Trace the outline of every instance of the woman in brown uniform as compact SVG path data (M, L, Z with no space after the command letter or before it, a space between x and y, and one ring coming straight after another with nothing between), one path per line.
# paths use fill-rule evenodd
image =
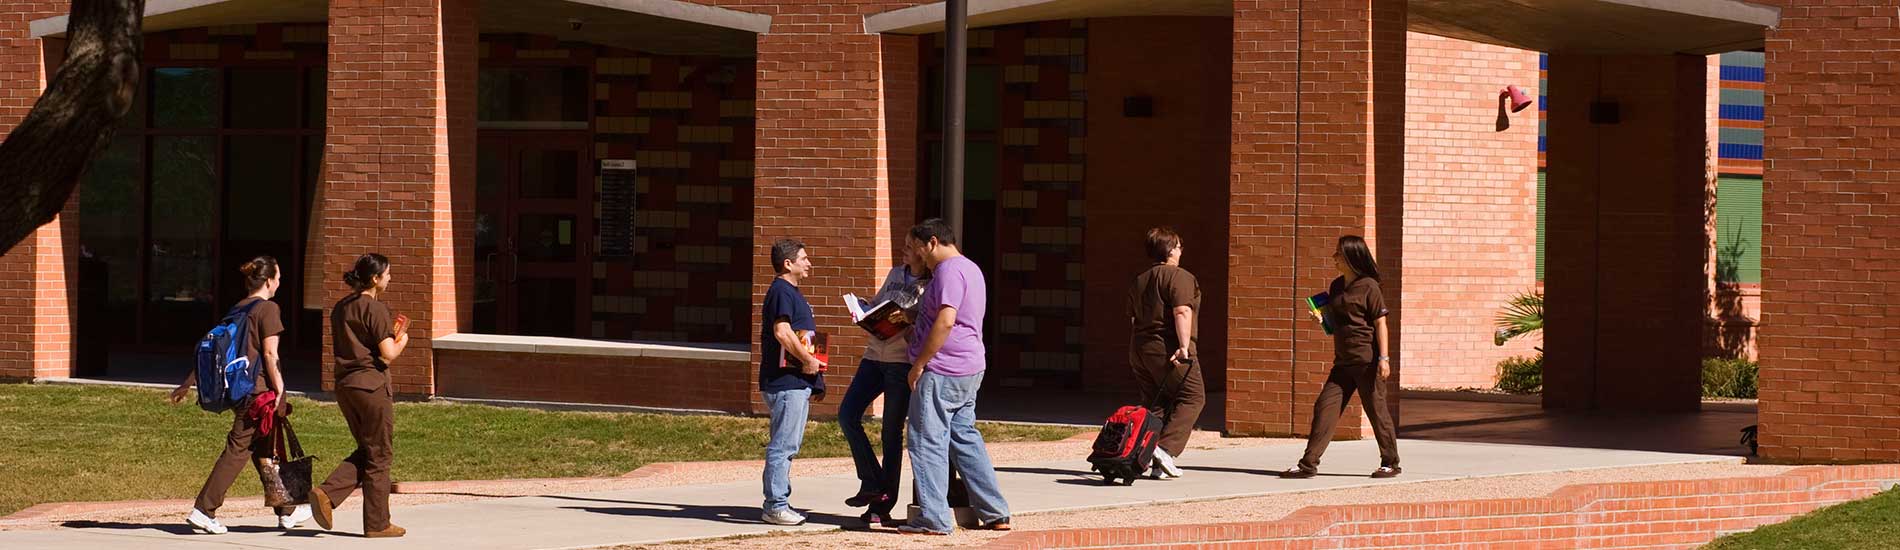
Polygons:
M407 346L406 318L394 314L378 297L384 293L390 280L388 259L373 252L359 257L351 271L344 273L344 280L355 291L335 305L331 314L335 367L335 398L358 446L311 495L316 520L323 529L331 529L334 507L360 486L363 492L365 536L370 538L401 537L407 531L390 523L388 499L391 489L393 402L387 370L389 363L397 359Z
M1370 475L1374 478L1391 478L1400 474L1395 428L1386 405L1386 381L1391 373L1387 353L1388 335L1385 317L1389 314L1383 300L1376 263L1365 241L1360 236L1346 235L1339 239L1332 257L1335 268L1342 275L1332 281L1323 315L1334 327L1335 359L1328 378L1314 405L1313 419L1304 456L1295 467L1278 473L1283 478L1309 478L1317 475L1318 464L1353 393L1360 392L1363 409L1373 426L1381 458L1381 466Z
M278 361L279 336L284 330L279 307L271 301L281 282L277 261L271 256L259 256L240 267L250 295L233 306L234 309L250 307L245 325L249 349L245 350L252 365L262 365L254 391L246 405L233 410L234 420L223 451L196 499L195 506L186 521L194 528L212 534L224 534L228 529L214 518L226 495L247 461L256 462L271 455L270 439L258 430L263 419L251 416L249 403L258 399L267 391L276 391L273 409L277 415L287 415L285 388ZM286 507L277 509L280 527L290 529L313 516L309 505L300 505L294 508ZM174 405L183 401L196 381L195 369L181 385L170 394L169 400Z
M1183 472L1173 460L1181 455L1205 404L1205 390L1202 375L1190 365L1198 357L1197 318L1201 305L1201 290L1195 277L1180 266L1182 251L1181 238L1172 229L1152 228L1146 237L1146 250L1154 265L1137 277L1130 291L1128 314L1132 323L1130 362L1145 407L1160 403L1165 421L1155 452L1150 477L1161 479L1182 477Z

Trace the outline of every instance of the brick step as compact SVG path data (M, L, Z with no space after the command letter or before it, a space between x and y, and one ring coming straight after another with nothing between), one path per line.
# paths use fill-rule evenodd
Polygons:
M1544 497L1396 504L1373 504L1307 507L1276 521L1178 525L1115 529L1078 529L1015 533L985 546L990 550L1071 548L1145 550L1185 548L1210 549L1347 548L1546 548L1697 547L1720 536L1786 520L1829 505L1866 498L1900 481L1900 465L1810 466L1767 477L1613 483L1568 486Z

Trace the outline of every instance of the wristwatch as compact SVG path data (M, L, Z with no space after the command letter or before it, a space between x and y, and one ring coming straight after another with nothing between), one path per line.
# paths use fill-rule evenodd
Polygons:
M1389 356L1377 356L1375 360L1375 361L1380 362L1384 362L1389 360Z

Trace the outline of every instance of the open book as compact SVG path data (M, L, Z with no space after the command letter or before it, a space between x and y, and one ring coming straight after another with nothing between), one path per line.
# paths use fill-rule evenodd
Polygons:
M873 305L851 294L845 294L843 298L852 317L853 322L879 339L888 339L911 327L911 321L903 309L893 302L888 300Z
M1326 315L1325 308L1330 302L1330 296L1328 292L1321 292L1310 297L1304 298L1303 301L1308 307L1312 311L1319 313L1320 322L1325 333L1329 335L1333 334L1335 330L1330 318Z
M828 364L830 361L828 353L828 336L824 333L808 330L796 330L795 334L801 346L815 358L821 362ZM793 353L781 348L780 364L787 369L802 369L803 363Z

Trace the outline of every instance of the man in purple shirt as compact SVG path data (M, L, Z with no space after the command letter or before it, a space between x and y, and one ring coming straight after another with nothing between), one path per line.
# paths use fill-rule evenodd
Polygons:
M975 427L975 404L986 366L981 330L986 307L987 286L980 268L958 251L953 230L942 220L932 218L911 228L906 243L922 257L934 275L923 295L910 342L911 368L907 378L913 391L908 416L908 439L921 513L899 529L906 534L947 535L954 529L947 500L951 464L962 475L981 529L1009 530L1010 526L1008 506L1001 494L982 436Z

